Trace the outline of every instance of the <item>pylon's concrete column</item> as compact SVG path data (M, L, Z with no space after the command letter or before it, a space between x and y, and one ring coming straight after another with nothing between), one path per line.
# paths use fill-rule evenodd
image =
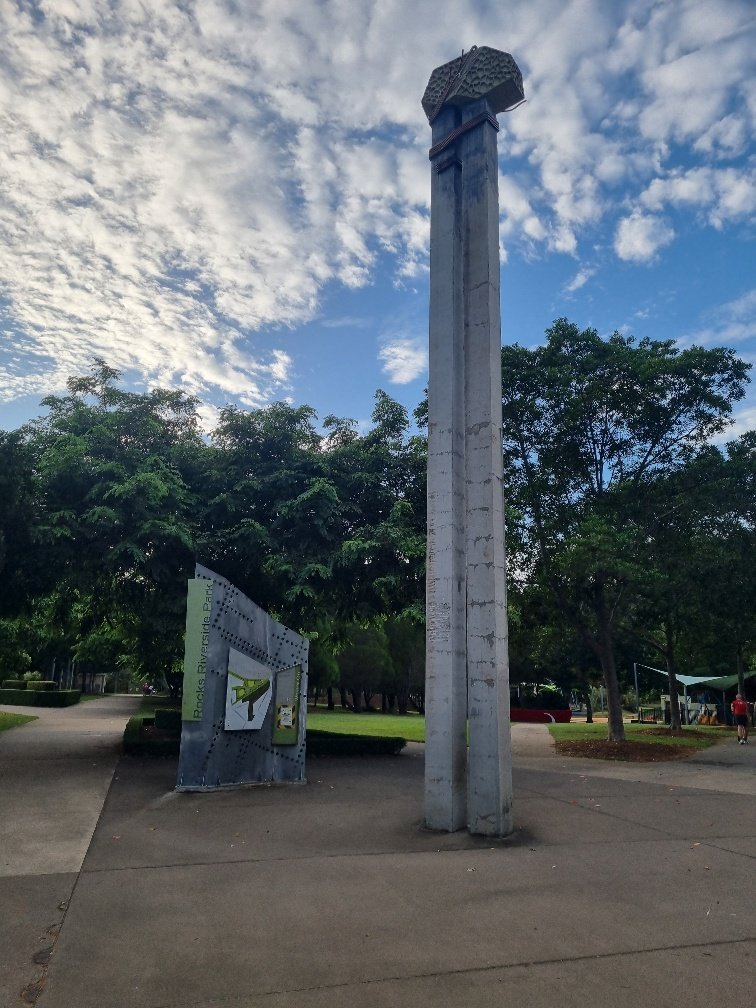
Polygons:
M511 772L501 440L501 347L499 298L497 113L523 101L521 75L510 55L482 47L434 71L422 102L433 128L432 167L429 391L426 733L426 824L433 829L456 830L465 825L474 833L503 835L511 831ZM469 759L465 730L469 721Z
M428 450L428 534L426 588L426 741L425 746L426 822L431 828L453 831L466 826L466 745L467 691L466 674L465 444L463 248L461 202L461 164L454 153L435 164L432 177ZM434 138L454 128L454 109L442 109L434 127Z

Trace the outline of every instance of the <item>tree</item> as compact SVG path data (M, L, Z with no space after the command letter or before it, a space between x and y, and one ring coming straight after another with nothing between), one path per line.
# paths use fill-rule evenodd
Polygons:
M333 687L339 684L339 667L337 657L337 645L325 624L321 622L314 637L310 640L308 662L308 685L314 696L316 706L319 693L322 689L326 690L328 710L334 709L333 694Z
M698 656L722 675L737 673L739 692L745 693L745 669L756 653L756 572L752 560L756 546L756 434L750 432L727 446L710 468L712 474L706 485L708 490L708 506L703 514L696 537L688 545L688 554L698 560L697 582L691 589L694 635Z
M205 480L207 500L203 516L204 531L199 551L209 565L223 574L264 608L291 625L313 627L320 613L318 603L330 578L329 559L336 546L334 517L340 505L335 489L324 475L319 436L314 426L315 412L308 406L293 407L285 403L275 403L263 409L244 411L231 407L221 411L219 422L213 436Z
M409 435L409 419L406 409L379 390L372 416L373 427L363 436L358 435L351 421L329 416L324 421L328 435L325 448L327 470L342 503L339 547L334 559L334 585L338 599L343 600L340 617L365 621L379 616L412 611L417 617L424 606L424 574L426 539L426 447L424 438Z
M400 616L387 618L384 625L393 671L391 692L395 693L399 714L407 714L409 702L413 702L419 713L424 713L425 675L425 624L410 614L405 614Z
M313 409L277 403L256 411L224 410L213 436L206 482L210 490L204 519L207 532L199 548L209 563L284 621L307 631L323 620L338 626L356 620L366 621L416 604L422 598L425 539L424 451L421 439L409 437L406 410L383 393L377 392L372 428L361 436L352 421L330 416L324 420L325 436L317 434Z
M527 577L543 585L599 660L606 685L609 708L609 739L625 739L614 643L616 628L642 576L641 543L645 532L635 519L656 480L683 467L701 446L726 428L733 403L743 397L748 368L730 349L680 349L671 341L636 340L616 332L606 341L593 329L583 330L561 318L546 332L546 345L530 350L516 345L503 348L503 417L505 480L512 507L519 515Z
M127 393L117 388L118 372L97 359L86 376L69 379L67 396L44 399L48 415L22 429L35 458L34 472L43 504L35 533L44 551L47 583L37 597L49 596L52 604L41 607L53 620L61 610L67 612L65 640L80 653L103 653L93 642L119 639L132 668L141 675L166 676L181 650L186 579L193 569L197 496L187 482L204 445L198 431L195 399L178 392L157 389L145 394ZM47 629L53 637L58 633L52 623Z
M40 487L36 472L34 445L28 431L24 429L12 432L0 432L0 574L4 587L0 595L0 617L11 618L25 611L35 594L46 581L45 575L47 567L40 558L38 529L42 504Z
M690 667L704 665L703 672L710 675L739 673L741 690L745 665L756 638L756 577L751 559L756 542L756 493L756 439L751 433L722 449L707 445L685 467L658 481L648 496L645 519L647 574L639 588L636 606L644 642L664 658L670 679L672 728L679 726L675 671L682 656Z
M372 697L376 692L381 692L385 680L391 676L392 666L385 630L379 625L359 626L355 625L349 631L346 644L338 656L341 686L352 694L354 711L360 711L364 696L365 705L369 710Z

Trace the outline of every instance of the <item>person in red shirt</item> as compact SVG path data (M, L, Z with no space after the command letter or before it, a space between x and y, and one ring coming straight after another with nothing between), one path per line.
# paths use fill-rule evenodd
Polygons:
M748 704L739 692L731 705L731 709L737 728L738 744L746 744L748 740Z

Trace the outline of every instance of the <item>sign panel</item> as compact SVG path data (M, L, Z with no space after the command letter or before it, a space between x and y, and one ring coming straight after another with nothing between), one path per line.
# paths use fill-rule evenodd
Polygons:
M182 732L177 779L178 790L203 790L275 782L303 782L306 744L305 728L308 640L275 620L227 580L198 564L188 592Z
M276 675L275 691L276 695L272 736L273 745L296 745L298 741L298 731L299 701L302 671L301 664L278 671Z
M184 671L182 706L182 721L201 721L204 710L205 687L213 594L213 581L202 578L194 578L188 580L188 589L185 640Z
M225 730L261 730L273 696L272 670L249 656L230 647L229 652L226 692L225 721Z

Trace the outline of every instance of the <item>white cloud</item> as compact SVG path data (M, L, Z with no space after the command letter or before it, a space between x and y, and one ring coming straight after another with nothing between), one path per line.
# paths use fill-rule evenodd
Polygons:
M594 268L582 267L575 275L563 288L564 293L568 294L573 293L581 288L595 275L596 271Z
M356 316L339 316L341 317L323 319L320 324L325 328L339 329L343 328L352 329L365 329L369 324L369 320L365 318Z
M390 382L397 384L407 384L424 374L427 369L428 359L427 340L418 338L398 337L387 340L379 351L379 358L382 363L382 370L388 377Z
M756 287L746 292L738 298L719 306L708 314L707 325L687 335L682 342L691 345L726 345L741 344L751 339L756 339Z
M653 260L659 250L670 243L674 238L674 230L666 221L659 217L642 213L636 210L631 215L620 220L616 231L614 245L616 254L623 260L637 262L648 262Z
M614 228L618 205L636 208L616 226L615 252L628 262L646 262L674 236L663 215L667 206L693 208L692 222L722 228L747 220L755 208L746 147L756 125L751 0L616 0L529 0L497 7L478 0L260 0L246 5L224 0L167 4L152 0L44 0L35 6L0 4L0 318L17 353L0 360L1 397L55 389L94 354L149 381L183 384L190 392L260 404L291 390L297 368L270 333L316 318L325 284L369 285L381 253L393 257L398 285L423 274L428 267L429 132L418 103L431 69L474 42L507 46L523 67L528 103L501 121L501 241L507 253L576 255L600 227ZM382 361L393 382L423 366L402 342Z
M697 207L709 224L720 229L727 221L752 218L756 212L756 176L752 168L746 167L741 170L726 168L697 167L689 170L676 170L664 178L655 178L640 197L642 204L649 209L657 211L668 205Z
M732 416L732 425L716 439L720 442L729 442L734 440L746 433L756 431L756 405L751 405L744 408L734 410Z

